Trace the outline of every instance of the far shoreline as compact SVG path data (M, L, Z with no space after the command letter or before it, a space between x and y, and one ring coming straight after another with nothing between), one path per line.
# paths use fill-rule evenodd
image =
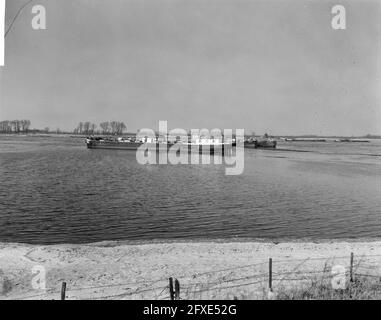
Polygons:
M214 239L206 238L184 239L158 239L136 240L105 240L89 242L73 242L51 243L36 243L5 241L0 241L0 246L42 246L46 247L53 246L84 246L107 247L129 246L150 245L181 244L203 244L201 243L210 244L247 243L276 244L274 245L285 243L312 243L316 244L333 243L346 243L369 242L369 243L381 241L381 236L379 237L366 237L354 238L350 237L336 238L323 238L319 239L315 238L286 238L288 237L280 238L218 238Z
M135 136L137 132L126 132L120 135L113 135L97 133L98 134L77 134L69 132L58 132L60 133L51 132L47 133L43 132L30 132L28 133L0 133L0 137L52 137L63 138L67 137L72 138L85 138L89 136ZM355 135L350 136L334 135L315 135L311 134L291 135L280 135L276 134L271 136L275 138L280 139L281 137L290 138L321 139L360 139L377 140L381 140L381 135L376 135L378 134L368 136L364 135L355 136ZM256 134L255 137L260 137L260 134ZM316 142L305 140L308 142ZM298 141L290 141L293 142L300 142Z

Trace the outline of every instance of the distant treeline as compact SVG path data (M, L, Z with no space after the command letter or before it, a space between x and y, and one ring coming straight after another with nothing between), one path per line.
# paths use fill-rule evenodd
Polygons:
M91 135L97 134L110 135L122 135L124 131L126 131L127 127L126 126L123 122L113 121L106 121L108 122L103 122L99 124L99 128L96 124L89 122L80 122L76 128L73 131L74 134L78 134Z
M0 132L3 133L28 133L30 128L31 123L30 120L6 120L0 122Z
M100 123L99 126L93 123L89 122L80 122L76 128L71 132L65 131L67 132L62 131L58 128L52 131L48 126L43 129L30 129L31 124L31 120L6 120L0 122L0 133L3 134L38 133L52 133L57 134L64 133L68 134L89 135L101 134L106 135L122 135L126 131L127 127L123 122L113 121L109 121Z
M102 122L98 125L90 122L80 122L76 128L72 131L63 131L59 128L53 129L46 127L42 129L31 129L31 120L5 120L0 122L0 134L24 134L28 133L33 134L66 134L89 135L121 135L126 134L127 128L124 122L114 121L110 121ZM368 134L361 136L327 136L311 134L309 135L270 135L278 140L282 137L289 138L354 138L381 139L381 135L373 134ZM251 134L245 134L246 137L252 137L256 136L254 131L246 130ZM264 136L268 136L266 133Z

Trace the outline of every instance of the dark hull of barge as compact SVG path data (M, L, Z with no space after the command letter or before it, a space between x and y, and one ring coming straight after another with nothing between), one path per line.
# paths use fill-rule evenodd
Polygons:
M269 141L266 140L262 141L258 141L248 142L244 142L244 146L245 148L260 149L264 148L267 149L275 149L277 144L277 142L275 141Z
M179 144L175 147L175 143L162 144L158 143L146 143L146 150L157 152L180 152L180 150L190 152L197 152L205 154L209 153L218 155L219 154L232 154L232 145L221 145L217 146L213 145L203 145ZM126 150L130 150L135 151L145 143L139 142L128 142L110 141L88 140L87 143L87 148L92 149L103 149Z
M144 143L132 142L127 142L109 141L105 141L89 140L91 141L87 141L87 148L92 149L108 149L127 150L136 150Z

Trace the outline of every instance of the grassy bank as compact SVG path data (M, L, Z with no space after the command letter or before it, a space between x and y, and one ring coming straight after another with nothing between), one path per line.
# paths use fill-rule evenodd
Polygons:
M381 299L381 277L377 276L358 276L353 282L349 282L344 289L333 289L331 281L328 281L323 278L313 280L307 285L303 285L288 287L284 287L279 289L275 297L276 299L283 300L372 300L376 299L377 300Z

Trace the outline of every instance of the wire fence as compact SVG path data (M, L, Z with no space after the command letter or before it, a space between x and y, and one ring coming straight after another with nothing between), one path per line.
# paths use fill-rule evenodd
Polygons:
M191 274L180 275L175 278L163 278L152 281L144 281L120 283L95 286L79 287L69 283L63 282L61 288L57 287L46 290L42 293L34 295L26 295L12 298L13 300L38 299L81 299L86 300L111 299L150 299L154 300L201 299L225 299L260 298L280 287L294 285L301 286L312 282L331 283L335 280L340 280L339 286L342 290L344 281L346 287L361 278L375 280L372 287L378 289L381 295L381 255L365 255L355 256L352 252L350 256L318 257L303 259L290 259L276 260L271 258L267 261Z

